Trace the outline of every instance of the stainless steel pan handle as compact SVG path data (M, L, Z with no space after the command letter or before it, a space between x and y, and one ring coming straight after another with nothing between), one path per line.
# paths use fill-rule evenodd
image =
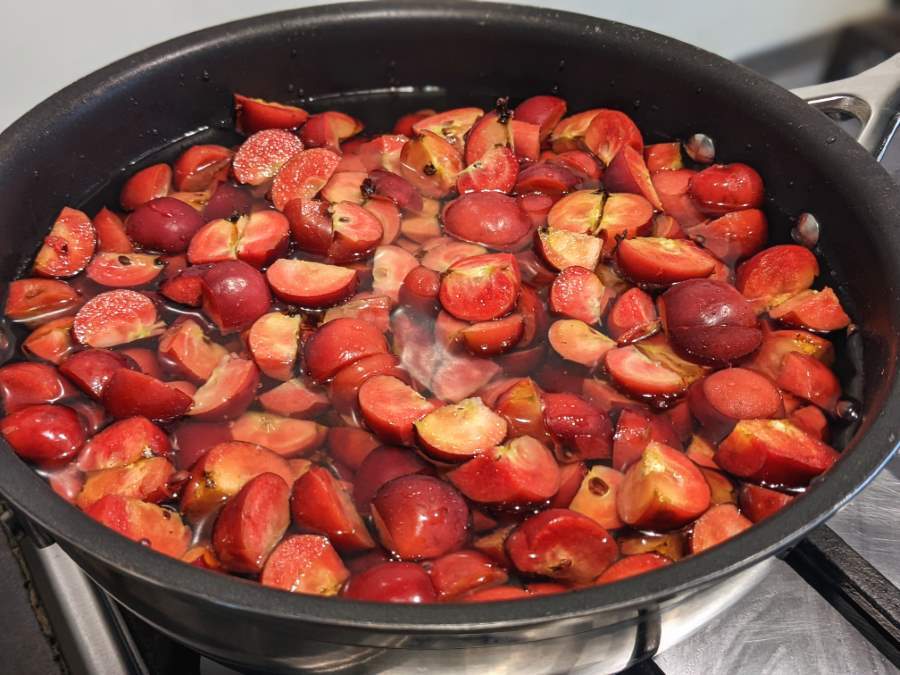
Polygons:
M853 77L792 90L794 94L824 112L842 112L858 119L862 126L857 141L880 160L884 150L897 127L898 117L898 95L900 91L900 52L880 64Z

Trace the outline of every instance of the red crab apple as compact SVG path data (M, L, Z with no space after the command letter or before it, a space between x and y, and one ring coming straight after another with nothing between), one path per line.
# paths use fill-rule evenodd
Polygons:
M215 264L203 274L202 281L203 311L216 325L223 334L241 331L249 327L261 316L269 310L271 303L271 295L265 277L257 269L242 261L227 261Z
M485 321L497 318L509 312L515 305L518 298L521 281L517 260L509 254L491 254L462 259L451 266L442 280L439 295L442 306L455 317L467 321Z
M268 557L259 580L264 585L296 593L325 596L333 596L339 593L349 574L341 559L325 536L307 535L290 535L277 544Z
M409 562L384 562L352 577L343 591L343 597L354 600L377 602L422 604L436 602L437 596L428 573L421 565Z
M23 407L0 420L0 432L18 456L46 468L50 468L63 465L76 455L86 439L82 424L76 412L69 407L49 404L40 404Z
M96 238L95 231L90 219L85 213L65 206L57 217L48 235L44 238L44 242L35 259L34 270L38 275L52 277L68 277L73 276L85 268L93 255L96 247Z
M186 251L192 237L204 224L203 218L197 211L180 200L170 197L161 197L150 201L138 207L127 219L126 226L129 237L145 248L166 253L180 253Z
M172 168L167 164L159 163L143 168L128 178L120 194L120 205L127 211L131 211L152 200L164 197L170 193L172 188Z
M761 177L752 167L742 163L726 164L715 164L710 166L693 176L690 182L690 193L703 211L711 215L717 215L749 208L758 208L763 203L764 189Z
M499 250L516 250L522 248L527 242L532 230L532 224L515 199L498 192L471 192L463 195L452 201L444 208L443 217L444 228L447 233L461 240L482 245Z
M238 93L234 93L234 106L236 122L235 126L238 133L251 134L264 129L295 129L304 124L310 115L301 108L258 98L249 97Z
M180 515L157 505L116 495L107 495L93 504L86 510L86 514L95 520L133 541L144 543L153 550L179 559L188 549L191 539L191 529L182 522Z
M320 382L330 379L343 367L364 357L389 352L388 345L381 331L376 327L359 319L347 318L339 318L322 325L307 341L304 348L306 366L313 379Z
M291 512L294 523L303 529L326 535L336 548L344 553L371 549L375 545L350 496L329 471L322 467L313 467L294 483L291 501Z
M480 398L476 397L463 400L457 403L443 406L434 410L415 422L416 435L420 443L428 454L442 461L457 462L464 461L481 452L500 444L506 436L507 428L506 420L486 406Z

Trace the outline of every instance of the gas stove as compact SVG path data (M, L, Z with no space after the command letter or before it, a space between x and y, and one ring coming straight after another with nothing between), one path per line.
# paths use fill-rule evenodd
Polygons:
M697 673L757 673L794 675L808 673L896 673L900 667L900 518L900 459L895 459L860 496L786 555L770 563L767 575L745 598L688 638L626 671L629 675L650 674L687 675ZM3 598L3 629L0 633L1 671L20 675L64 673L78 675L239 675L179 644L118 605L90 581L56 544L51 543L0 506L0 592ZM900 20L882 18L876 23L864 24L747 60L747 64L787 87L843 77L864 69L900 49ZM889 145L883 159L886 169L900 182L900 140ZM659 635L642 635L643 648L660 649ZM595 675L589 669L579 675Z

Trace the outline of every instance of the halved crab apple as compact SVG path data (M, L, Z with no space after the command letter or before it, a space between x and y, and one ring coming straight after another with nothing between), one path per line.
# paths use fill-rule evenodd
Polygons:
M331 307L326 311L322 319L322 325L338 318L350 318L359 319L371 323L384 333L390 329L390 312L393 306L392 299L385 295L376 295L372 293L358 293L342 304Z
M547 138L566 113L567 106L566 101L556 96L538 95L529 98L521 102L514 110L515 120L532 124L539 126L539 137L541 141Z
M620 240L628 239L647 234L653 215L653 206L643 196L629 193L614 193L607 196L601 219L598 226L597 233L603 242L603 257L607 258L613 254Z
M464 258L486 254L487 250L481 245L444 238L433 245L428 247L420 262L423 266L440 273L444 272L455 263Z
M271 198L277 210L283 210L287 203L295 199L313 199L329 180L337 168L340 161L339 155L325 148L312 148L293 155L281 168L275 176L271 192Z
M384 170L396 175L400 175L400 156L403 147L413 134L412 132L408 134L381 134L368 141L359 143L356 147L357 156L363 168L367 171ZM348 143L343 143L342 148L345 160L349 153Z
M227 502L218 515L212 533L212 546L222 567L231 572L247 574L260 572L267 557L281 539L290 524L289 498L291 493L288 484L278 475L271 473L263 473L249 481L234 497Z
M169 422L187 413L191 406L191 397L175 387L146 374L125 368L116 369L102 390L102 401L108 413L116 418L125 418L140 415L159 422Z
M250 480L264 473L275 473L288 484L293 483L293 475L287 461L273 452L260 446L237 441L228 441L213 446L192 467L189 479L184 486L180 503L180 510L188 521L194 523L198 522L228 499L238 493Z
M519 206L534 228L539 228L545 226L549 212L556 200L553 197L536 193L518 195L516 198Z
M543 420L543 402L541 390L531 378L522 378L499 396L494 407L497 412L505 417L508 423L510 437L529 436L541 441L550 442Z
M563 118L554 128L549 137L549 141L554 152L561 153L566 151L577 150L582 147L581 143L587 130L595 116L599 113L600 109L592 109Z
M415 187L421 195L434 198L443 198L455 185L457 176L464 167L460 151L445 139L427 130L413 137L404 145L400 155L400 175Z
M359 133L363 130L362 122L344 113L336 111L327 111L309 116L300 131L300 137L305 146L314 148L323 147L339 152L341 142Z
M193 403L187 414L201 421L216 421L235 418L241 415L254 399L259 382L259 371L254 362L228 353L220 360L206 381L196 392L193 397Z
M563 197L553 204L547 216L548 227L583 234L595 234L599 228L606 200L606 193L598 190L578 190Z
M466 540L469 520L469 509L467 503L452 485L437 478L420 474L409 474L394 479L384 484L377 492L371 503L372 517L382 545L402 560L415 560L436 558L459 549Z
M255 321L247 336L247 344L254 361L265 376L284 381L290 380L293 375L298 355L302 319L300 315L289 315L279 312L270 312Z
M99 285L114 288L127 288L147 285L159 276L164 267L164 262L159 256L137 253L121 253L99 252L92 259L86 270L87 277Z
M620 111L608 109L601 109L596 111L584 133L584 145L608 167L624 147L629 146L641 157L644 145L640 131L630 117Z
M529 436L520 436L503 445L499 445L482 452L447 474L447 478L468 498L478 503L493 504L539 502L550 498L558 491L560 479L559 468L553 455L541 442Z
M50 277L69 277L75 275L87 266L96 249L96 238L94 228L89 217L85 213L65 206L57 217L48 235L44 238L44 242L35 259L34 270L38 275Z
M608 416L590 405L581 397L569 391L543 394L543 415L544 427L554 442L554 451L561 462L570 462L582 460L607 459L611 456L612 429Z
M517 260L510 254L490 254L466 258L455 263L451 266L442 280L439 296L442 306L455 317L468 321L485 321L497 318L506 314L515 306L521 282Z
M850 323L850 319L833 290L827 287L819 291L813 290L806 290L781 303L769 311L770 317L788 325L796 326L819 332L827 332L841 329L847 327Z
M664 212L676 219L682 228L687 229L698 225L707 219L699 209L690 194L690 187L691 181L696 172L690 169L679 169L679 170L655 172L651 177L653 185L663 207Z
M496 192L475 192L465 194L450 202L444 209L442 217L445 231L453 237L499 250L516 250L522 248L527 242L533 226L515 198Z
M627 578L640 575L655 569L670 565L672 561L665 556L655 553L643 553L624 557L614 563L602 574L595 580L595 584L599 585L611 583Z
M388 345L381 331L376 327L359 319L347 318L339 318L320 326L306 343L304 349L306 366L314 380L321 382L330 378L341 368L366 356L389 352Z
M781 394L773 382L766 377L753 371L741 368L729 368L713 373L692 385L687 398L692 413L703 426L710 440L718 440L728 435L738 421L745 419L779 418L784 416L784 409ZM828 372L826 367L812 359Z
M38 278L26 278L12 281L8 284L8 290L4 313L8 319L28 325L37 325L67 314L72 314L81 301L81 295L64 281Z
M501 354L513 348L521 339L524 327L524 320L521 314L515 313L502 318L477 322L463 328L459 332L459 337L470 353L479 356L489 356Z
M669 170L678 170L683 168L683 161L681 151L681 143L677 142L670 142L653 144L645 146L644 151L644 159L651 174L658 171Z
M411 562L383 562L352 576L343 591L342 596L349 599L385 603L400 603L413 604L432 603L437 601L437 596L428 574L422 565Z
M243 414L230 423L230 429L233 440L251 443L265 447L283 457L289 458L308 454L323 444L327 434L326 428L312 421L279 416L274 414L251 411Z
M414 423L433 410L436 406L419 394L403 381L390 375L379 374L367 379L359 389L358 399L362 417L368 427L385 442L411 446L414 442Z
M471 592L488 589L505 583L508 578L507 573L493 561L482 553L472 550L464 550L451 553L434 560L429 571L435 589L442 600L453 601Z
M621 528L624 524L619 516L616 505L618 489L625 477L623 473L612 468L601 465L596 465L589 470L582 480L576 494L568 506L571 510L586 516L595 521L608 530Z
M77 393L64 377L59 374L68 375L63 371L59 371L51 365L27 362L19 362L0 367L0 394L6 414L30 405L58 402L67 398L73 398Z
M706 214L717 215L749 208L759 208L763 202L764 190L761 176L751 167L742 163L715 164L704 169L692 177L690 183L690 194Z
M329 471L323 467L313 467L294 483L291 502L291 513L294 523L302 529L326 535L334 546L343 552L354 552L373 548L375 544L353 503L351 497Z
M423 210L423 201L422 197L413 185L401 176L382 169L375 169L368 174L368 183L362 186L371 195L377 195L392 202L403 211L421 214Z
M631 408L642 408L643 404L637 402L620 392L607 382L593 377L582 378L580 393L583 397L600 410L609 413Z
M756 523L772 515L794 501L795 497L791 495L771 489L747 483L743 483L739 489L738 496L741 511L751 522Z
M745 209L745 210L729 212L715 219L687 228L687 234L698 243L710 251L727 264L731 265L754 254L764 246L767 240L768 226L765 214L758 209Z
M752 525L752 522L742 515L733 504L719 504L711 508L696 521L693 526L690 540L692 553L696 554L723 542L735 536Z
M373 285L373 292L390 297L395 303L398 299L399 290L407 274L413 269L419 266L418 260L410 253L396 246L380 246L376 249L372 267Z
M76 498L76 504L83 510L103 497L110 494L157 503L168 500L172 495L168 484L175 472L174 466L164 457L151 457L146 459L141 459L131 464L93 471L86 476L82 489Z
M687 236L677 220L667 214L659 213L653 216L652 222L650 236L663 238L678 239L686 238ZM694 240L701 244L703 243L701 237Z
M780 374L785 355L789 353L799 353L811 356L830 366L834 361L834 347L827 339L803 330L767 330L763 332L761 345L751 359L743 362L743 366L759 372L776 381Z
M86 442L79 453L76 464L80 470L88 472L124 466L140 460L156 456L167 456L171 451L171 444L165 432L145 417L137 416L116 421L98 433Z
M580 181L579 185L584 188L594 188L598 187L603 174L603 169L597 159L589 153L583 150L569 150L558 153L547 151L541 154L541 158L551 163L559 164L567 168L578 177Z
M435 409L414 423L417 438L428 454L442 461L455 462L464 461L481 452L501 443L506 436L507 428L506 420L486 406L480 398L474 397Z
M173 444L177 449L173 460L180 471L187 471L214 446L231 440L231 435L227 423L208 423L183 420L175 425L171 435Z
M441 230L440 222L436 216L428 215L430 216L411 216L403 218L400 223L400 233L404 239L414 244L420 244L428 241L436 237L440 236Z
M64 465L77 454L86 439L84 428L78 415L73 409L66 406L50 404L39 404L22 407L0 420L0 432L17 455L44 468L52 468Z
M281 258L269 267L266 273L266 277L276 296L288 302L311 308L324 307L337 304L352 295L358 282L357 272L350 268L302 260Z
M137 369L137 365L129 358L119 353L103 349L87 349L76 352L69 357L60 364L60 372L80 389L91 397L97 400L101 398L103 390L116 370L123 368ZM14 366L7 366L3 373ZM8 409L8 400L6 404Z
M830 468L840 456L836 451L787 420L762 420L741 420L720 444L715 457L716 463L729 473L751 481L791 487L805 486L813 478Z
M662 210L663 206L651 180L650 173L640 152L627 144L619 151L608 165L603 177L604 186L611 191L641 195L651 203L655 209Z
M427 131L436 134L462 150L465 137L476 121L485 114L481 108L469 107L448 110L422 117L412 125L413 133L421 134Z
M154 199L167 196L171 192L172 184L172 170L168 164L160 163L143 168L128 178L120 194L120 203L123 209L130 211Z
M651 397L660 396L674 396L684 391L686 386L682 376L662 363L654 360L632 345L608 350L605 355L606 368L610 376L617 385L634 395Z
M201 286L203 311L216 325L221 333L226 334L239 331L251 326L253 322L268 311L271 304L271 296L266 279L259 270L241 260L216 263L203 273Z
M144 543L153 550L178 559L188 550L191 539L191 530L182 521L180 516L168 509L136 499L131 499L117 495L107 495L90 506L85 512L88 516L133 541Z
M591 270L578 266L572 266L564 269L557 276L551 286L549 298L550 309L555 312L571 319L578 319L588 324L598 323L603 314L610 299L611 294L607 292L601 281Z
M163 332L165 325L158 318L156 306L148 297L135 291L120 289L99 294L91 299L80 308L75 317L73 325L73 334L80 344L97 348L116 346L158 335Z
M633 239L623 239L616 248L616 260L623 273L633 281L640 283L661 284L671 284L689 279L705 277L712 273L717 260L690 241L681 239L669 239L650 237L638 237Z
M206 270L207 266L191 266L163 281L159 288L159 293L166 298L174 302L198 308L202 302L202 277Z
M594 329L583 321L576 319L565 319L554 322L549 328L548 337L551 346L563 359L577 363L592 369L604 362L608 353L616 347L616 343L604 334Z
M547 162L537 162L520 171L515 186L515 192L519 194L537 193L549 196L555 200L574 189L578 184L578 177L564 165Z
M762 334L750 303L728 283L710 279L691 279L675 285L661 296L660 309L665 327L673 345L694 362L716 364L730 364L752 352L761 344Z
M416 452L410 449L387 446L372 448L359 465L353 483L353 496L359 512L368 515L370 511L370 503L381 486L397 477L413 474L430 473L429 467Z
M438 298L441 280L439 273L422 265L418 265L407 272L398 290L398 301L400 305L412 311L431 316L436 315L439 309L439 302Z
M93 217L93 223L97 239L97 250L104 252L131 253L134 249L133 244L127 236L124 223L119 215L104 207Z
M635 347L642 353L651 359L661 364L680 375L687 387L707 374L708 368L685 359L677 353L665 335L658 334L635 343Z
M575 584L586 584L591 582L618 558L618 547L616 542L602 526L588 517L567 509L550 509L524 520L508 537L506 546L510 559L518 570L527 575L540 575Z
M524 348L540 344L543 340L550 323L550 319L543 300L531 286L523 285L520 291L516 309L523 317L523 332L517 347Z
M644 450L639 460L629 467L619 488L617 498L618 513L623 522L634 527L656 531L676 529L695 519L710 506L710 488L699 469L680 452L666 445L651 440Z
M331 210L331 226L333 237L326 254L334 261L340 263L347 263L367 255L379 245L384 235L384 231L380 220L368 210L357 204L347 201L332 205Z
M303 143L294 133L281 129L267 129L256 132L244 141L235 153L232 165L232 170L238 182L255 186L260 185L272 179L289 160L304 149Z
M610 335L620 344L628 344L639 340L655 333L660 329L660 323L655 305L652 298L640 288L632 287L616 299L605 320L605 325Z
M73 317L64 317L59 319L55 319L38 327L28 335L22 343L21 347L24 353L31 356L57 365L74 351L75 347L71 332Z
M537 236L535 241L536 247L542 258L552 267L557 270L563 270L568 267L577 266L593 269L599 261L602 247L600 239L594 236L556 229L542 229L537 232Z
M235 126L238 132L249 135L264 129L296 129L307 121L309 114L301 108L258 98L254 98L236 93L234 94Z
M290 535L277 544L268 556L260 576L260 581L262 585L302 594L325 596L336 596L350 575L339 556L325 536L308 535Z
M587 475L588 471L587 467L584 462L575 462L571 463L560 465L560 486L558 491L548 503L549 508L568 508L573 499L577 493L582 483L583 478Z
M267 411L279 415L304 419L315 418L324 412L328 406L328 399L323 392L311 386L302 377L294 377L259 395L258 399L261 406Z
M803 246L790 244L768 247L737 267L735 286L753 305L758 312L769 310L783 303L800 293L809 289L819 272L819 267L815 255Z
M173 181L175 190L189 192L206 190L220 174L225 176L231 163L233 152L224 146L213 144L199 144L190 147L182 153L173 165Z
M465 168L458 174L456 188L460 195L472 192L494 191L504 193L510 193L516 184L519 168L515 155L509 147L503 146L495 146L487 151L482 157Z

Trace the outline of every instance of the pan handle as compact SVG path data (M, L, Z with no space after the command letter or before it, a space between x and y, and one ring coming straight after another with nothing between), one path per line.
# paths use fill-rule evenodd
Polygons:
M900 91L900 52L876 66L853 77L792 90L794 94L825 113L836 112L847 114L859 120L862 126L857 138L858 142L880 159L898 123L898 95Z

